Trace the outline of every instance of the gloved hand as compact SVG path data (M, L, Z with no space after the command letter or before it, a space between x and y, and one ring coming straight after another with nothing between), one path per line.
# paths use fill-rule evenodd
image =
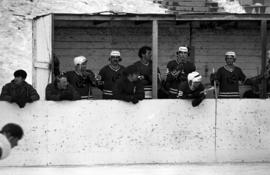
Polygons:
M17 103L19 107L22 108L25 106L26 103L27 102L21 99L19 99L16 101L16 105Z
M192 106L195 107L199 105L205 98L205 95L204 94L200 94L202 95L198 98L193 99L192 102Z
M137 97L133 97L131 100L133 104L137 104L139 101Z
M31 97L27 99L27 102L32 103L33 101L31 98Z

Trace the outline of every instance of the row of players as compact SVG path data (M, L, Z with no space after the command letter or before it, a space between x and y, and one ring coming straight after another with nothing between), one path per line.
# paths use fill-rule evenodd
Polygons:
M152 51L150 47L144 46L139 49L138 55L141 59L126 68L118 63L121 61L121 56L119 51L111 51L109 59L110 63L102 68L96 77L92 70L87 69L87 59L83 56L74 57L74 70L60 74L60 71L56 71L56 77L53 83L47 85L46 90L46 99L55 101L66 100L70 100L87 99L92 98L92 87L97 87L103 91L103 99L118 99L130 102L136 103L140 100L150 98L152 93ZM176 53L177 58L167 63L167 76L165 81L161 81L159 69L158 72L158 98L194 98L195 100L193 105L196 106L204 99L207 91L201 83L202 79L201 75L197 72L194 63L188 61L188 48L181 45ZM218 98L239 98L239 81L246 82L254 82L252 78L246 81L246 77L241 68L234 65L236 58L236 53L232 51L227 51L225 55L226 64L220 68L216 73L211 76L211 83L218 82L219 86ZM14 74L15 79L10 83L6 84L2 89L0 100L12 102L16 102L20 107L24 107L25 103L39 100L39 96L34 88L24 81L27 75L25 71L21 70L17 70ZM60 66L55 64L55 67Z

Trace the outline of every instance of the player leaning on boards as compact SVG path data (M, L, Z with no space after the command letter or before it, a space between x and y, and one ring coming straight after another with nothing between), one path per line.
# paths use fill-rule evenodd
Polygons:
M213 77L215 78L211 80L212 85L213 83L213 81L216 80L219 86L219 91L218 98L240 98L239 87L239 81L240 81L244 83L246 79L246 77L241 68L238 67L234 65L234 64L236 60L236 53L233 51L229 51L225 53L225 57L226 65L218 69L218 70Z
M121 78L117 80L113 90L114 98L120 100L126 101L127 102L131 102L135 104L139 102L139 100L143 100L145 95L144 93L144 89L142 81L138 79L139 74L136 66L132 65L127 67L126 67Z
M103 92L102 98L105 99L113 99L113 88L116 82L122 75L124 68L124 66L120 65L119 62L123 60L122 59L119 51L115 50L114 50L112 51L111 51L109 59L110 63L102 68L99 72L96 78L98 83L98 88L100 88Z
M73 86L80 95L80 98L83 99L89 99L93 98L92 93L92 87L95 86L96 86L96 82L95 75L91 70L87 69L87 61L86 57L82 56L77 56L79 57L75 57L73 61L74 61L75 70L66 72L65 74L69 83Z
M18 145L18 141L23 138L23 132L22 128L18 125L13 123L9 123L4 126L3 127L0 132L0 158L1 160L4 159L9 156L10 153L12 148L16 147Z
M0 100L18 104L20 108L23 108L24 107L26 103L30 103L39 99L40 98L37 92L32 86L33 85L28 84L25 80L27 76L27 73L23 70L16 70L14 73L14 78L11 82L6 84L2 89L1 95L0 96Z
M177 52L176 51L177 59L175 60L171 60L173 61L168 62L167 67L167 75L165 87L169 92L169 98L177 98L178 92L178 88L181 82L186 81L187 79L187 75L192 72L196 70L196 68L194 64L192 62L188 61L188 48L184 46L180 46Z
M188 74L187 79L187 81L182 81L180 84L178 94L178 98L185 99L192 99L192 106L194 107L199 105L205 97L206 93L204 86L201 81L202 81L202 77L198 72L194 71L194 72Z

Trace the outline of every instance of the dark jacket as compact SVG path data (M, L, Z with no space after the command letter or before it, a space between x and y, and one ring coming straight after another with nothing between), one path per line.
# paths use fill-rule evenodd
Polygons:
M92 87L95 86L96 82L95 78L95 74L90 70L86 70L87 74L88 73L90 74L87 76L83 76L79 75L74 71L69 71L65 73L66 76L68 81L76 90L80 95L81 97L81 99L93 98L92 93Z
M99 74L101 77L101 82L103 82L103 84L99 85L98 88L100 88L103 92L103 99L113 99L113 89L116 82L122 75L124 68L125 70L124 66L120 65L119 69L116 70L111 67L110 65L106 65L100 70Z
M20 84L19 85L15 84L14 80L11 81L11 82L5 85L2 89L1 95L0 96L0 100L5 101L11 102L12 103L14 102L18 104L21 108L24 107L27 102L31 102L30 103L39 99L40 98L37 92L31 85L24 81Z
M165 87L169 92L169 98L177 98L178 90L178 88L181 83L182 82L187 81L187 75L192 72L196 70L195 64L188 61L186 62L181 62L179 63L175 60L171 60L167 65L168 73L166 78ZM173 75L172 72L175 70L181 72L177 75Z
M190 88L187 81L185 81L181 83L179 87L179 91L183 92L182 93L182 96L181 94L180 98L185 99L189 99L198 98L202 96L203 95L205 94L203 92L205 88L204 87L202 83L200 83L198 87L196 89L192 90Z
M46 100L58 101L65 100L78 100L80 99L80 95L79 94L72 85L68 85L67 87L68 88L64 90L58 89L56 84L54 83L50 83L52 84L48 84L46 88Z
M124 76L121 77L121 78L117 80L113 92L115 99L123 100L123 101L136 103L140 100L144 99L145 93L144 95L144 90L143 83L139 80L135 82L131 82Z

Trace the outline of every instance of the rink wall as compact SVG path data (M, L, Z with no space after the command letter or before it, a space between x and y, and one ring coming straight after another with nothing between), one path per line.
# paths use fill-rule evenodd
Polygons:
M32 166L113 164L158 163L187 163L224 162L261 162L270 161L270 100L248 100L238 99L218 100L216 115L215 111L215 99L206 99L199 107L193 108L188 100L145 100L136 105L119 101L99 100L92 101L60 102L39 101L32 104L27 104L25 108L21 109L15 105L0 101L0 124L1 128L5 123L12 122L20 123L25 131L25 137L19 142L19 146L14 149L8 158L0 162L0 166Z

